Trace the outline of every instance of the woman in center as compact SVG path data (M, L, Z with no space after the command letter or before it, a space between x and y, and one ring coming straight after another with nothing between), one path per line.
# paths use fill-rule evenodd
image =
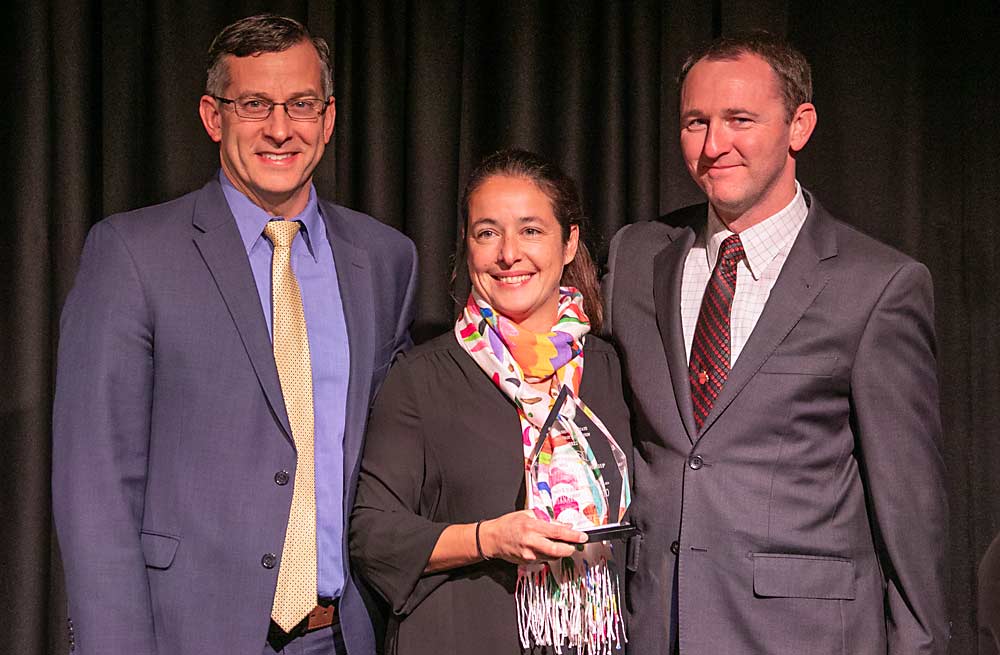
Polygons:
M527 151L505 150L488 157L473 172L463 195L464 259L473 288L453 331L411 350L393 366L372 410L350 529L350 555L356 567L391 605L386 651L396 655L468 653L506 655L571 652L596 655L620 650L625 643L619 588L625 541L587 542L586 528L621 521L630 501L628 474L631 440L618 360L611 346L589 333L600 327L601 309L596 271L580 235L583 214L575 184L554 165Z

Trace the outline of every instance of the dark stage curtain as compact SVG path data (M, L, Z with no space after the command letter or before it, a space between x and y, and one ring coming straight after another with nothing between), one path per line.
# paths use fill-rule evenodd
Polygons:
M200 186L217 167L217 149L205 136L195 111L204 83L204 55L215 32L232 20L264 9L297 17L333 43L338 118L334 144L316 173L319 192L399 227L417 242L422 266L417 335L421 340L446 328L454 314L447 281L457 234L456 204L464 178L481 155L510 144L537 150L557 159L580 183L591 222L588 240L601 260L616 229L700 199L680 161L677 143L677 69L687 48L717 34L757 26L788 35L813 61L819 128L800 160L800 180L831 209L856 226L927 263L935 277L942 398L951 504L952 654L976 653L975 566L1000 525L1000 297L992 287L998 272L1000 176L994 163L1000 136L994 108L1000 98L1000 52L993 44L1000 22L995 2L958 0L929 10L908 2L649 1L365 2L134 0L16 1L2 10L9 36L2 41L7 110L0 126L5 153L1 165L10 205L0 227L3 258L0 370L11 385L0 397L0 430L6 454L0 466L0 514L5 536L0 547L0 641L11 653L65 653L65 616L61 572L49 511L50 413L59 310L71 285L86 231L103 215L168 199Z

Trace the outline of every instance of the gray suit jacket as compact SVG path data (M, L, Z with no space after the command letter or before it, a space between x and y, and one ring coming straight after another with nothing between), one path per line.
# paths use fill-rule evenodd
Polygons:
M658 221L628 225L613 239L606 287L609 325L631 387L636 454L632 514L642 533L629 552L629 651L640 655L670 654L676 625L682 655L765 654L911 655L944 653L949 635L945 604L945 552L948 536L934 347L932 285L927 268L835 220L807 194L810 210L760 318L699 435L695 430L679 308L683 262L708 214L705 205L681 210Z
M993 540L980 561L977 578L977 595L978 655L1000 655L1000 533Z
M67 582L71 638L77 652L176 655L192 653L261 653L264 647L278 568L264 565L281 552L293 486L276 482L283 470L294 480L296 457L265 320L240 234L216 179L199 190L168 203L110 217L94 226L87 239L77 280L63 311L54 415L53 504ZM344 444L345 518L351 509L369 403L395 354L411 345L408 333L416 284L416 257L413 245L405 236L363 214L320 201L335 260L349 339L350 365ZM345 641L352 655L374 653L376 639L365 604L369 598L349 573L340 608Z

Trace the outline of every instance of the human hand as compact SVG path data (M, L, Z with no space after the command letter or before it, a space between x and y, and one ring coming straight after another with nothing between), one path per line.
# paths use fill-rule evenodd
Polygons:
M564 524L544 521L536 518L531 510L520 510L480 523L480 543L482 554L491 559L501 559L516 564L526 564L557 559L572 555L577 549L576 545L587 542L587 535Z

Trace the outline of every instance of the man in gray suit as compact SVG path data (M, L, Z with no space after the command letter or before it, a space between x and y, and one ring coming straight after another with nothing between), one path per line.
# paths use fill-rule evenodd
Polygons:
M293 19L257 15L224 28L211 47L206 95L200 99L200 115L210 137L220 145L221 171L199 190L164 204L110 217L96 225L88 236L77 280L63 312L54 416L53 500L68 589L70 648L85 654L292 653L373 655L377 639L367 607L372 597L351 575L344 543L369 403L395 353L408 347L416 273L415 249L408 239L370 217L316 198L311 176L332 134L335 114L329 47Z
M612 243L606 288L610 329L619 346L632 392L636 443L634 520L642 534L629 544L629 651L643 655L799 654L906 655L945 653L949 633L945 605L945 549L948 537L934 346L932 283L926 267L836 220L795 179L795 163L816 125L809 67L803 56L775 36L757 33L718 41L689 58L682 71L680 140L687 168L710 202L620 230Z

